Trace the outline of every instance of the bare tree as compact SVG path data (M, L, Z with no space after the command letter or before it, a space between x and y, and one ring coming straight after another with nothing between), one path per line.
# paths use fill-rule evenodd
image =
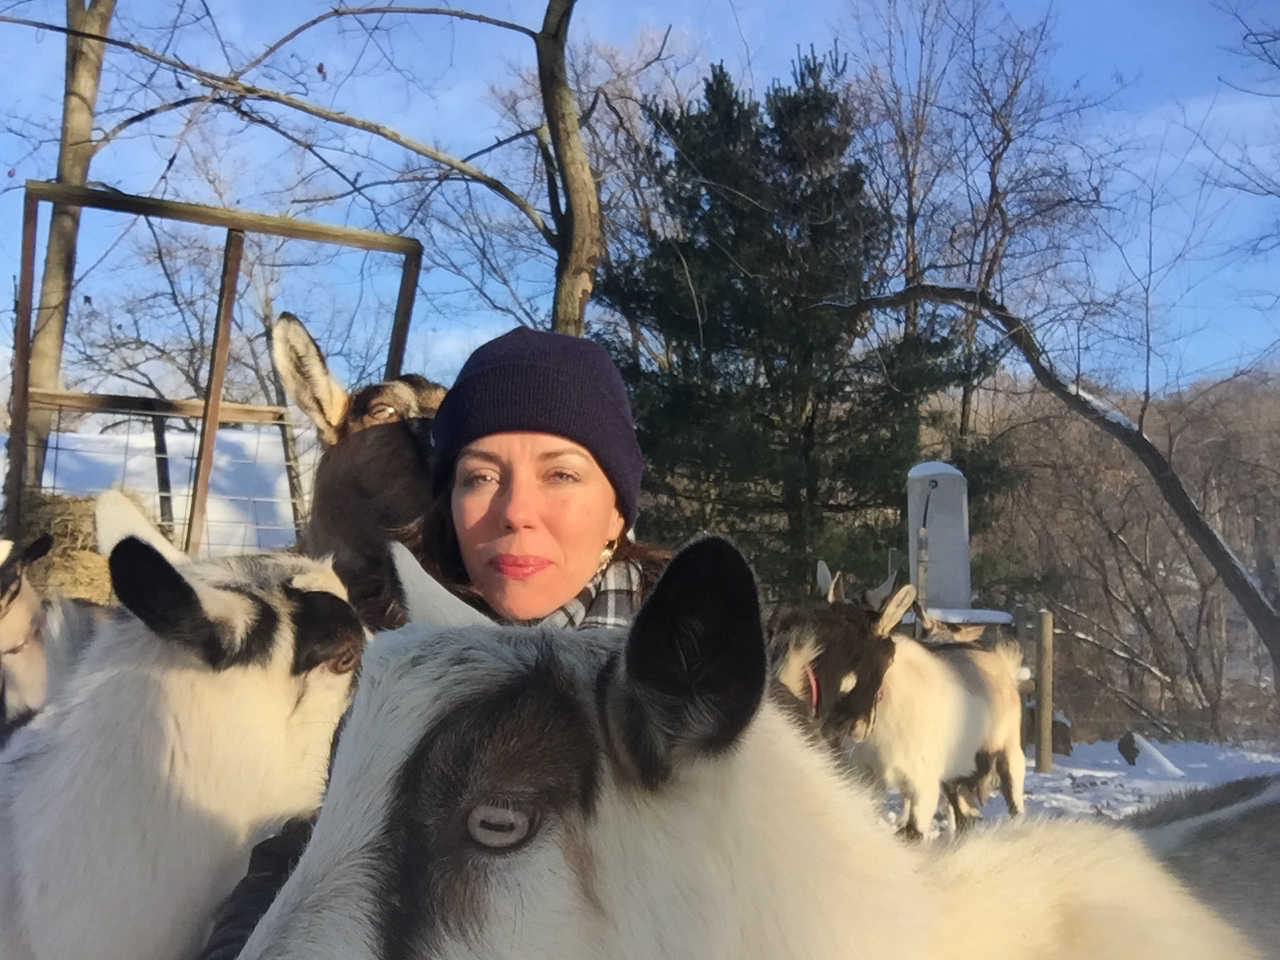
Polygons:
M982 428L1002 432L1010 464L1025 480L1003 498L997 522L978 538L979 564L996 603L1012 603L1018 594L1052 606L1066 631L1059 649L1067 704L1086 735L1115 736L1135 721L1159 733L1192 736L1248 736L1260 720L1274 720L1276 703L1265 699L1270 670L1265 653L1216 573L1138 464L1120 444L1100 443L1096 430L1035 384L1012 380L984 393L992 410ZM1267 549L1257 543L1256 515L1275 500L1280 449L1266 426L1280 409L1280 395L1273 375L1257 374L1201 382L1167 397L1147 401L1140 390L1094 387L1135 418L1145 404L1147 431L1165 438L1179 450L1179 471L1229 546L1262 570Z
M94 118L102 74L105 46L101 40L109 31L116 0L67 0L66 61L63 96L63 112L56 173L57 182L83 186L87 181L90 164L99 146L94 134ZM80 219L80 208L55 205L52 211L32 342L29 381L32 388L57 389L68 308L74 279ZM28 435L32 449L27 459L27 483L35 483L43 474L45 448L52 423L52 413L35 410L29 418Z
M335 8L302 23L252 56L237 56L223 44L230 69L208 69L135 42L104 38L72 26L65 31L74 37L100 40L193 81L207 91L199 106L220 108L269 129L317 155L321 152L285 118L303 116L327 129L353 131L404 152L408 161L402 177L360 179L369 169L343 169L325 155L320 161L357 196L374 206L386 205L376 194L378 187L398 187L407 182L441 185L461 182L465 187L483 190L519 211L531 231L554 253L555 264L550 326L565 333L581 334L584 312L603 244L597 188L582 140L574 92L569 88L566 54L571 18L577 0L547 0L540 26L535 28L477 13L444 7L378 6ZM311 69L326 78L324 63L302 66L289 59L289 48L303 36L334 22L356 22L389 68L407 76L408 68L376 42L386 38L396 22L416 17L484 25L528 38L535 52L544 119L537 129L524 130L508 140L538 137L546 171L542 203L477 165L502 142L468 157L459 157L378 121L351 115L296 92L247 80L254 72L278 79L293 89L308 90ZM165 111L191 104L191 98L179 97L153 106L149 112ZM0 21L58 30L58 26L0 16ZM349 159L356 152L343 148Z
M881 280L896 287L939 281L1029 296L1055 273L1063 283L1062 266L1077 259L1081 238L1094 232L1093 213L1100 208L1110 159L1085 152L1079 129L1104 100L1055 92L1047 78L1051 20L1047 12L1023 25L985 0L887 0L879 5L853 7L852 44L860 69L849 85L849 94L864 122L862 146L882 205L894 213L896 230ZM999 349L1003 338L982 337L976 310L964 310L958 322L975 378L961 389L958 429L961 444L971 431L982 344ZM899 306L903 335L914 336L928 302L910 299Z

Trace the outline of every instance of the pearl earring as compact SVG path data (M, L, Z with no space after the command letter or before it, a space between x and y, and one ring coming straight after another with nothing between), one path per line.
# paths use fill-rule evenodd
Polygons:
M601 558L597 573L601 572L606 569L612 560L617 544L617 540L610 540L605 545L601 553Z

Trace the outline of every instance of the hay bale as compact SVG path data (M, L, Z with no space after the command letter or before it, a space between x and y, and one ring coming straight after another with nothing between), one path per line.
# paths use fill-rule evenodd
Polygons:
M111 589L107 560L97 552L94 522L95 497L76 497L52 494L37 490L26 490L23 494L19 544L26 544L44 532L50 532L55 540L48 556L33 565L27 574L31 582L41 593L52 592L102 603L111 602ZM150 513L137 498L126 492L150 518Z

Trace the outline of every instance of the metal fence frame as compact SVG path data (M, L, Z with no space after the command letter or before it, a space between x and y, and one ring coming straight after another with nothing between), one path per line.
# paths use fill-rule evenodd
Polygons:
M5 536L15 540L21 529L22 494L28 485L39 486L42 478L27 478L28 422L31 409L122 412L199 419L201 426L185 550L194 556L201 547L214 442L218 425L225 423L286 423L287 410L283 407L222 402L222 392L229 354L232 312L246 231L402 255L403 264L384 377L395 378L401 371L422 258L422 244L415 239L369 231L42 181L25 182L20 272L15 313L14 354L8 475L5 480ZM218 301L210 371L204 400L164 400L153 397L112 395L30 388L29 375L38 210L41 202L62 206L98 209L225 228L227 232Z

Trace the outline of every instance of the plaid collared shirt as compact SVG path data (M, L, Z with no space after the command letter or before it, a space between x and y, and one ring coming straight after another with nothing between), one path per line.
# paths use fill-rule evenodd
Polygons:
M626 560L612 563L593 578L578 595L560 608L538 621L540 625L569 629L610 628L628 628L640 606L642 580L639 566Z

